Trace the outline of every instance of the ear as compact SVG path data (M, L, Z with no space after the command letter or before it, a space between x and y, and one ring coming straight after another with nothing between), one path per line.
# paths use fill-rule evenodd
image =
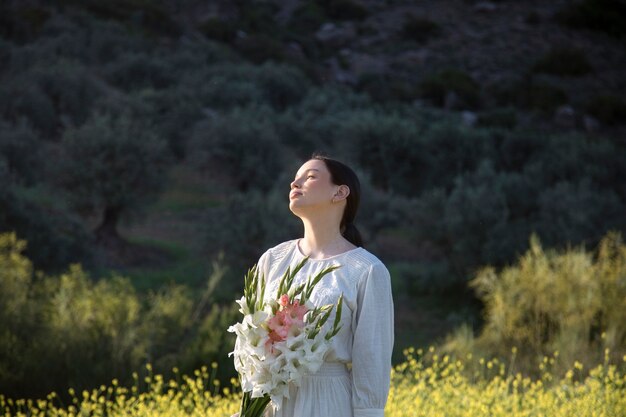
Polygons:
M332 201L334 202L338 202L346 199L350 193L350 188L346 185L339 185L337 189L337 190L333 196Z

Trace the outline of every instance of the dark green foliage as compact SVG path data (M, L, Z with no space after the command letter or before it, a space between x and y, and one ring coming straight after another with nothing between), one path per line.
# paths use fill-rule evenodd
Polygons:
M260 66L227 64L223 65L217 65L195 77L187 79L185 83L190 88L195 87L200 100L205 106L217 109L226 110L258 104L267 104L278 110L283 110L298 103L306 94L311 85L309 79L297 69L287 65L268 62Z
M350 113L361 111L373 105L367 95L354 93L346 88L332 87L310 89L306 97L296 106L290 107L281 117L277 118L277 130L282 144L289 147L300 159L308 158L315 150L334 148L336 143L344 142L344 137L336 135L345 119L350 117Z
M571 77L584 76L594 71L592 67L583 51L575 48L565 47L560 48L554 48L548 52L536 62L532 68L532 71L538 73L546 73L561 76L573 76Z
M559 106L568 102L568 97L566 93L563 89L548 82L539 80L523 79L525 80L515 80L502 82L489 87L489 91L498 106L514 106L526 109L534 109L550 115Z
M288 59L285 47L281 42L265 34L251 34L239 39L235 42L235 46L242 56L243 56L251 62L257 64L261 64L267 61L283 62Z
M7 172L3 174L11 178L13 183L20 183L31 185L41 179L41 144L38 135L23 121L17 125L10 124L4 121L0 120L0 158L5 159Z
M274 65L269 63L262 66L259 70L256 76L256 81L269 104L276 109L283 110L288 107L297 104L306 94L310 86L310 82L303 73L296 68L285 65Z
M190 143L189 155L193 164L199 168L213 174L222 181L229 183L238 190L243 191L254 189L260 189L267 190L273 183L276 175L283 163L284 151L279 145L279 140L272 122L273 112L267 108L252 107L243 109L237 109L230 113L221 117L210 117L200 122L195 126Z
M509 129L513 129L517 124L517 114L515 110L511 108L499 108L479 114L477 122L479 126L484 127L497 127Z
M626 124L626 101L622 98L612 95L599 95L594 97L586 104L586 110L600 121L609 125L621 125Z
M415 41L419 43L424 43L431 39L440 35L441 33L441 28L439 24L425 17L420 17L411 15L405 19L402 29L402 34L404 38Z
M198 25L198 29L207 37L214 40L227 43L233 41L236 36L237 30L234 22L229 21L215 17L211 17L202 22Z
M158 194L162 187L167 163L166 143L154 133L149 125L143 124L128 114L113 116L105 114L94 114L83 126L69 129L63 135L63 159L57 163L58 182L66 191L71 204L81 212L92 212L104 209L105 217L101 226L110 227L113 232L120 216L143 206Z
M27 4L19 4L19 2L14 4L3 3L0 7L0 37L21 43L26 42L38 35L46 21L50 18L50 11L45 8Z
M58 271L73 262L91 263L93 243L80 221L63 210L55 207L46 207L40 203L18 193L18 188L11 183L8 168L0 157L0 211L0 232L15 231L25 238L29 238L29 243L25 253L30 257L37 268L49 271Z
M227 110L236 107L242 107L254 104L268 104L279 111L296 104L306 95L311 83L302 72L291 66L269 62L260 66L244 65L218 65L201 74L201 80L189 79L187 84L198 83L198 92L201 102L210 107Z
M586 29L604 33L617 38L622 38L626 32L626 6L622 1L616 0L581 0L583 1L572 2L563 7L556 15L556 20L562 24L575 29Z
M402 79L398 77L391 77L387 75L376 73L367 73L360 76L358 81L357 88L359 91L366 92L374 101L381 102L391 102L396 101L409 102L420 96L419 90L412 81Z
M624 218L624 212L625 208L618 195L613 191L600 188L587 177L577 181L560 181L553 186L542 191L538 197L538 202L540 215L538 227L538 231L543 241L551 246L559 246L559 242L581 242L589 244L595 244L600 240L605 231L611 228L622 229L626 226Z
M196 78L186 80L186 85L190 88L195 87L200 103L209 108L223 110L230 110L237 107L243 107L249 105L262 103L264 100L263 93L253 78L257 72L256 68L251 66L235 65L225 65L223 66L217 66L201 74Z
M453 69L449 69L440 71L425 78L420 84L420 92L423 97L429 100L436 106L443 107L446 103L446 95L451 92L457 95L459 101L455 107L460 108L466 107L473 108L477 107L480 103L480 86L469 75L462 71Z
M288 28L293 32L301 34L310 34L317 31L327 19L325 12L318 2L314 1L303 1L292 14L289 22L288 23Z
M239 10L239 19L238 23L243 31L247 33L264 34L273 37L279 35L279 28L274 20L274 16L280 7L276 3L269 1L259 1L251 2L245 1L240 1Z
M540 15L537 12L533 10L526 14L525 18L524 16L524 21L526 24L535 26L541 23L542 19Z
M159 132L160 136L168 142L170 152L180 160L184 159L188 141L193 125L203 117L201 102L196 91L189 87L180 85L177 87L157 91L147 90L140 93L139 100L147 106L147 120L154 120L154 129Z
M369 16L369 10L362 4L354 0L316 0L325 10L327 15L332 18L338 20L362 20Z
M554 85L543 82L534 82L529 87L519 98L520 102L525 108L536 109L546 113L550 113L559 106L568 102L568 97L564 90Z
M100 18L107 20L114 20L126 23L131 23L144 28L148 32L159 34L165 33L172 36L180 34L180 29L176 23L170 16L170 11L164 1L141 0L114 0L103 2L96 0L60 0L59 3L87 11Z
M87 118L92 106L103 93L102 85L88 73L86 69L76 62L66 61L60 61L54 65L43 67L34 67L30 71L16 76L10 81L0 87L0 111L4 118L14 123L18 123L23 117L46 139L57 138L64 127L71 124L82 124Z
M389 113L366 108L350 111L332 107L326 113L307 103L306 112L292 111L278 124L282 137L289 138L298 137L298 154L305 158L315 149L333 149L367 173L376 187L402 195L414 196L429 186L443 183L447 186L451 186L454 175L475 167L480 155L494 155L494 145L497 137L487 132L458 127L458 120L416 112L411 114Z
M117 86L127 91L149 88L162 89L168 87L176 81L172 69L168 67L167 62L160 58L141 53L132 53L121 56L114 62L104 67L103 72L106 78L112 85Z
M420 173L424 167L422 161L424 156L419 146L420 128L414 123L394 115L377 114L371 111L354 112L344 119L336 136L342 140L343 153L352 157L359 166L366 167L374 185L388 191L403 194L415 192L415 185L419 183Z

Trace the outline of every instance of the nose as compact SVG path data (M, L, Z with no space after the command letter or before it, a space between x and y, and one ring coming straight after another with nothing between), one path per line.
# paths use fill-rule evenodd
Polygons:
M300 187L299 183L295 180L290 183L290 189L299 188L300 188Z

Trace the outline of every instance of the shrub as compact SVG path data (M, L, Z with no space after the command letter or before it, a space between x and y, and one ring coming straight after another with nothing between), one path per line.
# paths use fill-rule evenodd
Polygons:
M89 12L105 20L114 20L126 23L133 23L142 27L147 31L159 34L165 34L175 36L180 33L180 29L165 6L164 2L156 2L148 0L113 0L104 3L96 0L63 0L60 2Z
M220 64L201 72L188 75L182 82L186 90L194 91L201 105L210 108L220 110L231 110L238 107L243 107L263 103L264 99L263 93L255 78L258 72L258 67L246 64Z
M586 29L601 32L617 38L623 37L626 33L626 5L619 1L607 0L584 0L568 4L556 13L555 18L560 23L575 29Z
M151 87L157 89L165 88L174 83L175 78L167 64L163 59L154 57L143 53L130 53L119 57L116 61L105 66L103 70L105 78L114 85L128 91Z
M415 41L419 43L424 43L433 38L440 35L442 31L439 24L427 18L410 15L409 17L405 19L402 29L402 34L404 38Z
M262 104L267 104L278 110L283 110L298 103L307 93L310 86L310 81L302 72L292 66L268 62L260 66L224 64L218 65L203 72L196 77L189 77L185 82L185 86L189 88L197 88L200 101L208 107L226 110L230 110L236 107L243 107Z
M93 104L103 95L103 88L86 69L76 62L68 61L62 61L46 66L37 66L30 69L26 72L18 75L3 87L4 90L0 96L0 110L6 119L17 124L24 117L41 133L42 137L53 139L58 137L63 127L72 124L82 124L87 119Z
M246 33L264 34L270 37L279 37L280 28L275 22L274 17L281 7L272 2L265 1L255 2L244 2L239 5L239 24Z
M36 133L23 121L17 125L13 125L0 120L0 155L6 163L7 172L4 174L9 176L16 182L31 185L35 182L40 179L41 167L40 139Z
M513 129L517 124L517 114L514 109L510 108L506 108L502 109L496 109L479 114L477 124L478 122L478 126L485 127L497 127L509 129Z
M588 112L602 122L611 125L626 124L626 101L617 96L611 95L596 95L587 103L586 108Z
M317 31L326 20L325 12L318 2L314 1L305 1L300 4L292 14L288 24L289 30L300 34L308 35Z
M3 325L0 341L0 389L4 394L23 397L43 396L52 391L60 392L61 401L66 399L63 393L68 386L79 391L96 386L116 378L123 387L132 384L129 370L137 370L148 360L161 372L169 372L175 363L184 372L192 371L186 367L203 365L220 356L220 362L227 362L226 350L232 347L232 337L225 332L236 312L231 306L224 308L212 303L214 285L209 285L192 299L188 288L173 285L142 298L126 278L115 275L95 281L77 263L58 276L51 276L35 271L30 260L23 255L27 242L17 239L14 233L0 234L0 319ZM224 377L231 377L232 373L225 368ZM210 282L220 273L214 269ZM199 352L208 355L199 358Z
M593 68L587 59L583 51L575 48L564 47L566 48L554 48L548 52L536 62L532 68L532 71L538 73L546 73L561 76L582 76L593 72Z
M506 267L499 271L489 266L478 271L470 283L485 304L486 323L477 343L486 347L493 354L508 355L512 347L517 347L523 363L529 363L532 359L557 351L559 358L559 370L577 360L582 361L586 368L601 361L607 348L617 356L623 354L626 340L626 295L623 283L623 271L626 266L626 249L619 233L610 232L602 240L593 254L580 247L561 252L543 249L537 235L533 234L530 239L530 247L518 260L517 265Z
M360 3L353 0L317 0L324 8L328 16L334 19L341 20L362 20L369 16L369 10Z
M284 45L279 41L265 34L251 34L236 40L235 46L241 55L253 63L257 64L261 64L267 61L283 62L287 60L288 58Z
M525 94L520 97L520 103L525 107L533 109L537 109L545 113L550 114L558 107L568 102L568 96L564 90L551 84L544 82L533 82L526 91Z
M166 141L172 154L180 160L184 159L189 136L193 125L203 117L201 102L198 96L198 92L185 85L179 85L175 87L157 91L151 90L142 91L137 99L148 107L146 119L154 121L155 128Z
M614 190L600 189L587 178L579 180L562 180L550 187L546 187L538 196L539 214L536 228L546 242L551 245L556 245L562 242L594 242L600 238L600 234L609 228L626 228L626 222L623 218L623 213L626 208Z
M364 110L370 106L371 102L366 94L357 94L345 87L311 88L306 96L298 105L290 107L276 119L276 129L280 137L281 143L297 154L302 159L309 157L313 151L321 149L334 149L343 138L337 134L345 119L350 117L350 112Z
M29 239L29 244L25 252L38 268L54 271L59 270L71 262L92 262L91 252L93 244L81 221L72 216L62 208L51 207L31 198L18 187L11 183L8 168L4 160L0 156L0 232L15 231L22 237Z
M365 73L360 76L358 80L357 89L367 93L374 101L381 102L391 102L395 101L410 102L419 96L419 92L412 81L405 80L400 78L378 73Z
M278 138L272 120L273 112L267 108L252 107L243 109L237 109L226 115L205 119L196 125L192 134L188 153L191 157L190 161L195 166L214 175L222 181L231 182L236 189L243 191L257 188L267 190L273 183L275 175L282 165L283 151L279 145Z
M32 5L17 4L11 5L0 5L0 34L6 39L10 39L19 43L25 43L35 38L40 32L42 27L50 17L51 13L45 8Z
M446 95L450 92L455 93L459 98L459 103L456 107L468 107L473 108L479 106L480 96L480 88L477 82L472 79L469 75L460 70L448 69L439 72L426 77L423 81L420 82L419 88L422 96L430 100L437 106L442 107L445 105Z
M348 113L334 136L342 139L340 150L354 160L358 166L366 168L371 177L372 184L386 191L408 194L415 191L416 177L416 167L421 167L424 156L420 151L418 141L419 129L412 121L395 115L380 114L370 110L366 111ZM417 168L418 172L423 168Z
M230 22L216 17L212 17L203 21L198 25L198 29L207 37L214 40L228 43L235 39L236 35L236 29L233 22Z
M267 63L260 67L256 77L256 81L263 92L266 99L275 109L282 110L290 106L297 104L306 94L310 86L310 82L303 73L296 68L286 65L279 65L271 63Z

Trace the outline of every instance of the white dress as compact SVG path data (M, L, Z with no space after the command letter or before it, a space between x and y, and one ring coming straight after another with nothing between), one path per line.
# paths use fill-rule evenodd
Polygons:
M331 341L331 348L320 370L316 374L304 377L300 387L290 386L290 398L284 399L278 410L270 404L266 413L267 417L383 417L390 384L391 356L394 340L394 328L393 305L389 272L380 260L361 246L338 255L319 260L309 259L296 276L294 283L300 283L330 265L342 265L339 269L325 275L313 291L311 301L317 305L336 303L340 294L344 294L344 304L341 318L342 328ZM258 264L267 281L266 298L275 296L279 280L290 265L292 269L305 257L298 248L298 238L280 244L266 251L260 258ZM335 310L327 322L332 323Z

